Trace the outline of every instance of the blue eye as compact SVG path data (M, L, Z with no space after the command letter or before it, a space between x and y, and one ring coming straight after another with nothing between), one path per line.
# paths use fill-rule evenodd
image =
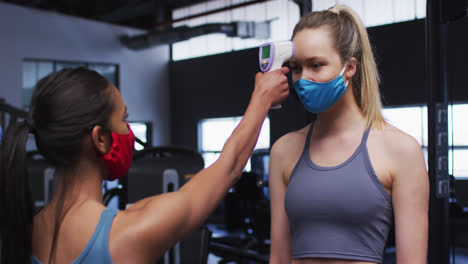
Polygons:
M127 120L129 116L129 115L127 112L124 117L124 121L128 121Z

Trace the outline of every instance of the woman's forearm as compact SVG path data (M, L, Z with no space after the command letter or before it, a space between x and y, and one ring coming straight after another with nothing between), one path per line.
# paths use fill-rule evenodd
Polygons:
M285 75L288 70L286 68L279 71L266 74L257 74L255 89L244 116L241 121L225 144L223 148L219 159L209 167L196 174L189 182L183 185L180 191L186 202L184 206L186 213L185 225L183 229L191 230L191 227L199 225L218 204L242 173L244 167L255 146L264 120L271 106L284 100L288 95L288 88L287 79Z
M253 97L248 107L242 120L233 132L231 136L225 144L223 148L219 162L223 162L228 163L230 177L236 177L240 175L248 160L257 142L263 122L271 106L265 102L265 99L260 97Z
M240 176L245 165L256 143L264 119L270 106L265 106L263 102L252 100L247 109L245 115L224 146L220 158L208 168L204 169L196 175L180 189L180 193L184 194L186 202L185 206L186 216L186 220L183 227L184 233L189 232L195 227L200 225L210 212L215 209L230 188Z

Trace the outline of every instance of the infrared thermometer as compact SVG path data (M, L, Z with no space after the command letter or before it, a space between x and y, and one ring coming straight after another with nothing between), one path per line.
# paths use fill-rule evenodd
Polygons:
M264 72L269 72L275 70L280 69L284 63L290 60L294 55L294 43L291 41L281 41L279 42L270 42L262 44L259 48L259 61L260 69ZM281 105L272 106L272 109L277 109L281 108Z

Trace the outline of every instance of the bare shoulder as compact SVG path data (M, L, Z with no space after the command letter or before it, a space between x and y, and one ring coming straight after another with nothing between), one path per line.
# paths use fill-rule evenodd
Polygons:
M386 122L381 129L373 129L371 134L374 139L380 142L381 146L391 155L393 159L404 159L412 156L422 154L421 144L413 137L392 125Z
M121 234L126 234L121 230L127 230L133 237L136 234L140 234L145 238L151 232L158 233L169 228L177 224L176 221L168 221L167 215L160 212L171 212L172 217L176 219L180 218L186 213L180 210L175 210L173 205L183 203L185 202L185 197L181 195L178 195L178 192L171 192L152 196L139 201L126 209L118 212L115 223L115 228L120 230Z
M422 178L426 173L426 167L422 150L420 143L413 137L390 124L385 123L381 129L373 129L371 134L373 138L372 140L379 149L384 153L382 154L385 159L386 163L389 167L393 180L399 179L401 177L406 179L408 175L421 175Z
M273 145L271 149L271 155L279 156L283 156L288 154L292 154L298 152L302 152L307 134L309 130L310 124L305 127L299 130L292 132L286 134L279 138Z
M309 131L310 125L308 125L301 129L284 135L275 142L271 149L270 156L270 178L278 176L282 178L282 180L286 185L288 184L290 175L295 165L298 161L303 151L308 131Z
M172 244L176 242L173 234L182 227L186 214L181 206L176 206L184 202L184 197L176 192L172 192L146 198L134 204L125 210L118 212L112 224L110 235L109 247L112 259L119 259L123 263L147 263L154 260L158 256L162 255L165 250Z

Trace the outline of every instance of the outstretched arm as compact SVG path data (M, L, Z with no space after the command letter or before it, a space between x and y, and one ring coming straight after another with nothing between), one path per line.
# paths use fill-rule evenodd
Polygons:
M287 185L285 181L283 160L285 159L285 155L291 155L287 151L283 151L288 147L284 144L291 144L291 142L282 137L273 146L270 153L269 187L270 188L271 206L271 237L270 260L270 264L291 264L291 237L289 229L289 221L286 213L284 204Z
M224 146L219 159L209 167L201 171L185 184L177 192L169 193L148 198L137 203L124 212L120 212L114 221L113 227L118 233L112 241L112 231L109 245L111 254L115 262L120 261L130 260L134 263L152 261L160 256L170 247L200 225L207 218L241 174L244 167L255 146L263 122L271 106L280 103L288 96L289 92L286 74L289 68L283 68L266 74L258 73L255 79L255 89L243 118Z

